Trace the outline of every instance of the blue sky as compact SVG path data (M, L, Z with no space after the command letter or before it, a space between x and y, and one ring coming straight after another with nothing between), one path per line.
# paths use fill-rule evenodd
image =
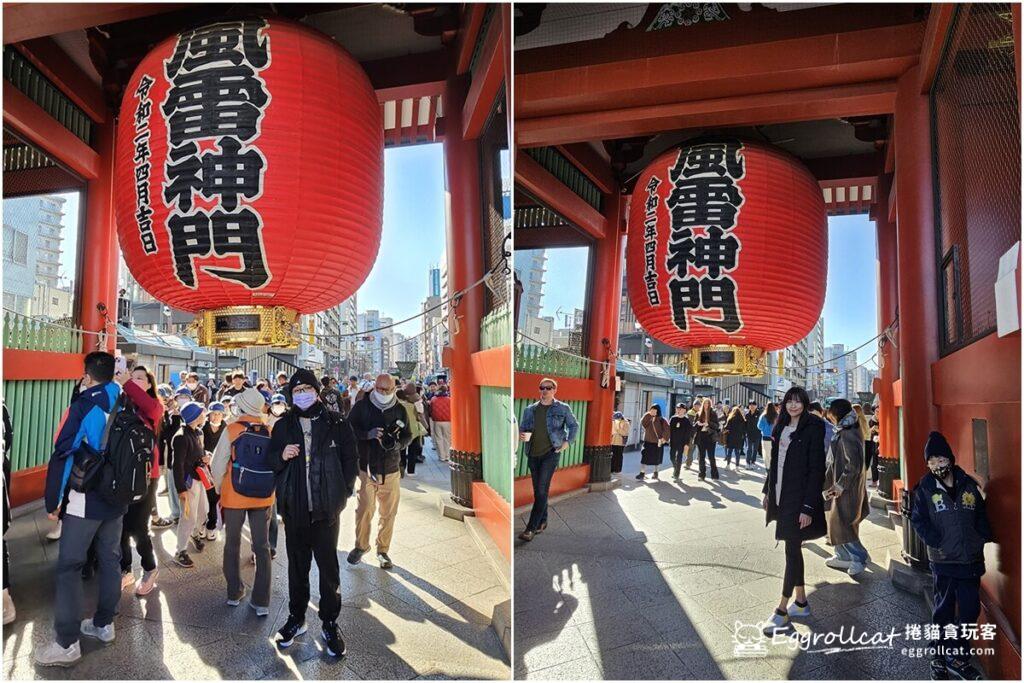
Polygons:
M848 349L858 346L877 334L877 272L875 227L866 215L833 217L829 219L829 260L826 296L822 315L825 319L825 344L844 343ZM576 308L583 306L587 253L586 248L547 249L547 266L541 316L557 316L559 327L565 320L555 313L559 308L570 313ZM874 352L870 346L858 351L858 362L863 362Z
M356 295L359 312L376 308L384 316L399 320L418 313L427 293L428 271L431 266L440 263L445 240L443 149L441 143L386 149L385 157L384 226L379 253L374 268ZM395 329L408 336L422 332L422 320L417 319Z

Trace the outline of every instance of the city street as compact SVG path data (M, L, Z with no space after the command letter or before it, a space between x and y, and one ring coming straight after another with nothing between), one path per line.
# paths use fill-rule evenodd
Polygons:
M498 638L490 625L493 607L509 597L463 523L440 516L437 497L448 490L449 473L429 446L415 478L404 479L391 556L396 566L389 572L380 569L372 552L355 568L344 561L354 542L355 497L351 499L341 518L342 529L339 544L343 605L339 624L348 647L348 656L337 662L324 653L316 619L317 579L311 576L312 598L307 617L308 633L282 652L272 642L287 615L287 571L283 524L274 569L270 617L258 619L245 600L240 607L227 607L221 564L223 540L208 544L202 553L191 553L197 568L186 571L171 562L175 544L174 527L153 532L161 574L157 589L146 598L137 598L127 588L122 594L114 644L107 646L83 637L83 657L73 669L39 668L32 663L32 648L44 639L52 639L52 600L57 543L44 539L51 525L41 509L15 519L7 538L11 556L11 591L17 606L17 621L4 628L3 669L5 679L55 678L66 679L391 679L442 678L509 679L509 670ZM86 586L86 605L95 606L96 580ZM243 561L243 580L251 582L253 569ZM167 497L158 497L162 513L168 514ZM136 577L141 572L136 556Z
M784 558L781 544L776 548L773 528L766 529L760 503L765 472L760 463L752 470L730 471L719 456L720 481L698 482L696 461L690 471L683 470L682 485L672 481L667 455L658 482L634 480L639 464L639 452L626 453L621 488L569 497L549 508L549 527L531 542L515 546L515 677L543 679L928 679L928 661L902 656L904 625L929 620L924 600L895 589L884 568L887 551L898 555L897 536L877 509L861 527L861 539L871 555L867 571L855 578L823 564L832 553L823 539L805 544L806 586L813 617L793 620L799 634L855 629L870 634L898 629L893 649L866 649L836 654L807 653L761 639L759 627L743 626L739 637L749 648L736 650L736 624L756 625L770 617L780 598ZM517 508L516 532L523 529L526 517Z

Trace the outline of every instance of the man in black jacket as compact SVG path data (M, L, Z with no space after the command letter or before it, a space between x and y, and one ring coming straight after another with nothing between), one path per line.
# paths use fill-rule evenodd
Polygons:
M310 596L309 575L312 559L316 559L320 585L319 616L323 624L322 635L329 655L343 657L347 649L336 624L340 609L340 576L337 555L339 516L354 488L358 457L354 436L347 421L323 407L319 397L320 384L312 372L302 369L293 374L288 385L292 408L274 424L269 452L270 465L278 473L276 489L278 511L284 520L288 561L289 615L287 622L279 631L278 646L284 648L305 631L305 615Z
M758 453L760 452L762 436L758 424L761 412L758 408L756 401L750 401L745 416L745 430L746 462L748 467L752 467L756 462Z
M939 626L941 638L929 644L935 651L931 661L931 678L944 681L952 677L965 680L978 680L982 676L970 663L970 640L964 637L964 626L976 624L980 613L980 578L985 572L983 548L985 543L992 541L992 531L986 514L985 501L976 481L955 464L955 456L941 432L930 432L924 451L929 471L920 479L914 490L911 511L911 525L928 546L927 552L933 575L934 599L932 623ZM954 624L956 636L947 637L945 630Z
M355 566L369 549L370 528L375 508L379 503L380 509L377 542L377 555L380 566L386 570L393 566L388 553L400 496L400 473L401 453L412 440L412 432L405 409L397 400L395 379L389 374L380 374L376 379L374 390L352 407L349 418L358 442L360 487L356 515L356 544L346 560Z

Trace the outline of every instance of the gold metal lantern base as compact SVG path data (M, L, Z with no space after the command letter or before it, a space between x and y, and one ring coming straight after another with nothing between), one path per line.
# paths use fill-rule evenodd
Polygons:
M684 362L686 374L698 376L716 377L721 376L745 376L756 377L764 374L761 362L765 354L765 350L750 346L712 345L702 347L690 348Z
M298 311L282 307L246 306L232 306L199 312L191 326L200 345L225 349L240 348L250 346L269 346L287 348L296 348L299 343L296 327Z

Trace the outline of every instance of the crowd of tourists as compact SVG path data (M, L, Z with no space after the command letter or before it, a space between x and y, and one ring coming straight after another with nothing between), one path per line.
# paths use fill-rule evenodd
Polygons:
M250 378L242 371L227 373L222 383L201 382L197 373L187 374L178 388L158 383L150 370L139 365L118 371L113 355L96 351L85 356L83 375L58 430L46 477L45 509L55 526L47 537L59 542L54 593L54 640L37 646L33 655L38 664L68 666L81 659L80 637L87 636L108 643L115 639L115 617L122 594L127 588L142 598L158 587L160 571L150 530L175 527L174 563L187 570L197 566L193 556L223 538L222 563L225 607L236 607L246 600L257 618L269 616L273 558L278 554L278 526L284 523L288 578L288 617L277 633L277 645L284 649L305 632L311 565L315 560L319 578L319 618L326 653L342 657L347 649L337 624L341 606L338 546L340 514L352 496L356 498L356 541L346 560L356 566L371 549L371 527L376 516L377 534L373 544L381 569L392 569L390 547L403 477L415 477L416 465L424 460L424 438L431 435L440 461L449 457L451 405L445 376L426 384L404 383L387 373L352 376L340 388L333 377L318 377L307 369L278 373L274 380ZM6 404L4 408L5 479L4 532L9 527L9 450L12 437ZM96 579L99 599L92 617L83 620L83 582ZM16 619L4 542L4 624ZM254 579L248 587L242 578L242 559L255 565ZM156 514L159 495L167 495L171 517ZM242 528L248 523L251 546L243 559ZM132 573L136 553L142 566L141 576Z
M780 603L762 627L766 636L792 630L791 620L812 615L804 580L803 542L824 538L834 551L824 564L855 577L865 571L871 556L860 540L859 526L869 515L869 490L878 487L878 415L870 405L858 405L840 397L830 401L826 410L801 387L793 386L779 402L751 402L744 408L697 397L691 405L677 404L670 420L662 416L660 405L652 404L640 421L638 436L641 456L637 481L657 481L663 462L665 445L669 446L673 480L680 481L683 468L690 471L696 450L699 481L719 479L715 448L724 446L726 468L754 470L764 478L761 504L768 524L775 522L775 538L784 544L785 565ZM969 642L963 635L963 625L976 623L980 612L980 577L985 573L983 545L993 540L979 484L955 463L955 455L942 433L931 432L924 452L928 470L913 489L911 525L928 547L934 590L932 622L940 627L941 637L930 642L932 679L980 679L980 672L970 663ZM545 377L540 383L540 400L525 407L519 429L533 483L534 501L527 525L518 538L527 543L547 528L550 486L561 455L578 435L578 424L568 404L556 400L557 381ZM622 472L624 450L632 435L632 422L617 410L612 417L611 472ZM759 454L763 465L756 469Z

